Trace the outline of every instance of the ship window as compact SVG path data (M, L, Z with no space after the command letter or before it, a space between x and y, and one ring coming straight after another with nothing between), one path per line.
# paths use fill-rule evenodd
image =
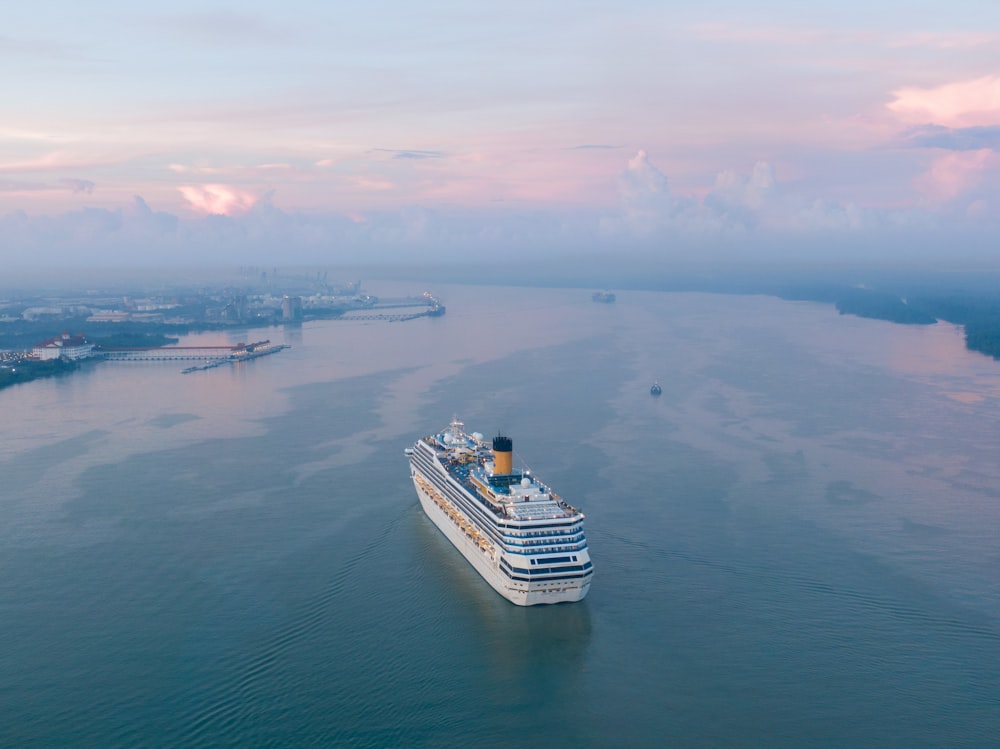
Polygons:
M585 571L593 566L589 562L583 565L577 565L561 567L543 568L538 568L529 571L529 574L540 575L556 573L575 572ZM560 579L558 578L545 578L545 580L552 579Z

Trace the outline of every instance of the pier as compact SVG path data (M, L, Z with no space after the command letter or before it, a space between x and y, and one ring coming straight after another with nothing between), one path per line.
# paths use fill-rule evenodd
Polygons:
M372 307L345 311L339 319L347 321L368 321L399 322L411 320L423 317L436 317L445 314L445 307L439 300L426 291L422 296L386 299L381 300ZM381 310L393 310L388 313Z
M148 347L114 348L94 350L95 355L110 361L171 361L215 359L226 358L236 352L237 346L166 346L164 347Z
M179 346L116 348L95 350L95 355L111 361L200 361L204 364L189 367L182 372L187 373L214 368L226 364L242 362L276 353L289 347L283 344L273 344L267 340L247 344L242 342L233 346Z

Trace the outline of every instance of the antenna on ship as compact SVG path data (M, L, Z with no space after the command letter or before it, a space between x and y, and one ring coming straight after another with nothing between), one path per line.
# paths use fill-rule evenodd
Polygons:
M492 440L494 457L494 475L509 475L513 472L512 449L512 440L499 432Z

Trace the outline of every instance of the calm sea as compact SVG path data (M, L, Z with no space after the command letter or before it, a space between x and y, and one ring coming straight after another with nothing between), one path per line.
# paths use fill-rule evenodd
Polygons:
M182 363L96 363L69 377L0 390L0 746L688 747L984 747L1000 734L1000 364L964 350L961 331L951 326L910 327L840 316L829 306L756 297L620 292L616 304L594 304L587 291L441 286L446 316L402 323L340 322L189 336L188 345L269 338L292 348L248 364L181 376ZM420 512L402 449L457 415L473 430L511 434L516 457L583 510L596 572L590 595L582 604L521 609L497 596ZM365 290L389 296L423 290L370 281ZM654 379L664 386L660 399L648 395Z

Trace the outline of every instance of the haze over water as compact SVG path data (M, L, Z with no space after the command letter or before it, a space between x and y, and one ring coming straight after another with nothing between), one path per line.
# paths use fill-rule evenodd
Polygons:
M183 363L99 363L73 375L0 390L0 745L286 746L986 746L1000 734L1000 471L996 460L1000 419L1000 363L966 351L954 326L908 327L841 316L830 306L742 296L621 292L615 305L593 304L587 291L451 286L432 289L448 305L445 317L390 324L324 321L289 327L189 336L183 344L269 339L292 348L245 365L182 375ZM590 595L582 604L521 609L498 597L420 512L401 450L458 415L472 430L509 433L518 459L584 512L595 573ZM370 293L393 297L416 289L371 281ZM657 400L647 392L654 378L665 390Z

